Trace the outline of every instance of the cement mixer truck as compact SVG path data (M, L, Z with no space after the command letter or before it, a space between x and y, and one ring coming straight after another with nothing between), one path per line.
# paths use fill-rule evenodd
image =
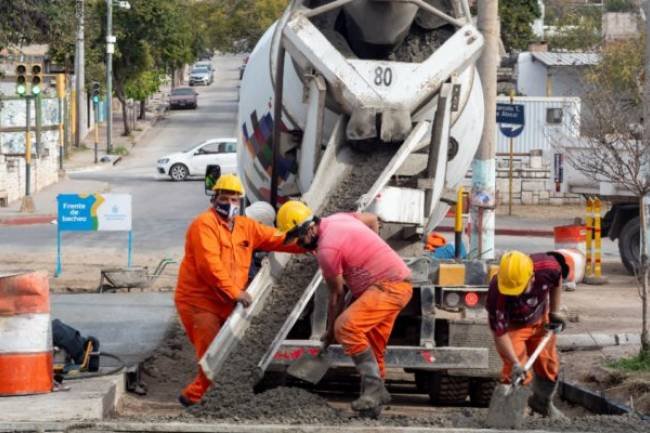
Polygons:
M499 363L482 313L491 264L478 260L442 264L422 256L421 236L437 226L446 215L478 147L483 126L484 106L482 87L475 65L482 51L483 38L473 24L467 0L293 0L281 18L265 32L250 55L241 83L238 117L238 166L250 201L281 201L299 196L318 212L326 211L326 204L351 172L357 177L347 187L361 189L355 207L374 211L383 223L382 234L413 269L415 293L411 302L398 319L386 355L386 365L414 373L419 390L440 403L459 403L469 397L478 404L487 404ZM295 359L315 353L326 322L326 289L317 274L308 285L259 365L260 376L283 369ZM208 376L215 374L227 355L226 348L237 343L256 309L237 309L200 363ZM262 269L249 288L254 298L263 299L273 272ZM385 152L386 146L393 149L388 158L368 168L350 155L357 153ZM332 348L336 367L352 365L336 345ZM461 280L441 278L454 266L463 266Z

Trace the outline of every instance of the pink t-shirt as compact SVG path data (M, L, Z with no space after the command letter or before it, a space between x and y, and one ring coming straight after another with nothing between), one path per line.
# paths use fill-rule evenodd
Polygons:
M324 277L329 279L342 275L353 296L357 297L371 285L381 281L400 281L410 278L411 272L404 262L392 248L371 229L351 213L337 213L321 220L319 226L318 248L316 253L318 261Z

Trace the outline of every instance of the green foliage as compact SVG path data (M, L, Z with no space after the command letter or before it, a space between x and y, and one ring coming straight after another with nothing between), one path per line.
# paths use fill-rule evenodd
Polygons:
M637 10L637 6L633 0L606 0L605 5L605 10L608 12L633 12Z
M117 155L123 156L127 156L129 154L129 150L124 146L121 145L114 148L112 154Z
M586 6L582 5L577 6L562 4L553 5L548 8L546 20L547 24L558 28L556 34L548 36L549 47L554 50L562 49L572 51L585 51L590 50L599 45L601 41L602 12L599 7Z
M229 52L250 51L265 31L270 27L273 22L279 18L288 4L288 0L242 0L225 2L221 0L206 0L197 4L198 13L204 17L207 30L206 34L209 45L214 48Z
M537 0L501 0L499 3L499 13L501 24L501 36L505 46L506 51L519 50L525 50L530 42L536 40L531 27L535 19L541 17L541 12Z
M601 92L615 95L630 102L632 107L639 107L642 101L642 79L644 71L644 59L645 35L640 35L638 39L625 40L606 45L601 52L602 58L599 64L591 68L586 75L586 80Z
M638 372L650 372L650 354L648 353L642 352L631 358L623 358L609 364L610 367L620 370Z
M75 3L67 0L0 0L0 49L11 44L22 45L33 43L46 43L59 40L67 39L74 36L74 32L70 33L70 25L74 26L74 13Z

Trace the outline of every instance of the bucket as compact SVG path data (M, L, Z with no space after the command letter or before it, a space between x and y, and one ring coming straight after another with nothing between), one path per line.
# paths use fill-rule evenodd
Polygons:
M570 290L575 289L575 286L583 281L586 269L586 258L584 253L577 249L560 249L555 251L562 254L569 268L569 275L564 281L564 286Z
M52 339L50 315L49 286L46 272L32 272L19 274L0 275L0 396L48 393L52 391L53 381Z
M586 237L586 228L582 225L568 225L564 226L560 226L554 227L554 233L555 249L576 249L580 251L584 254L586 254L586 247L585 243Z

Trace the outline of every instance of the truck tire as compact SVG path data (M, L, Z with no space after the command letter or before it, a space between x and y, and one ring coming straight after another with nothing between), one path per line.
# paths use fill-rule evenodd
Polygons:
M480 407L488 407L495 388L498 384L498 380L491 378L476 378L471 380L469 390L470 400L473 406Z
M619 234L618 245L621 259L627 271L631 274L633 274L638 266L639 262L640 244L640 217L638 216L629 220L624 226Z
M434 405L460 405L466 402L469 392L469 381L467 377L451 376L446 373L438 372L416 372L416 386L420 389L426 386L426 392L429 394L430 400Z

